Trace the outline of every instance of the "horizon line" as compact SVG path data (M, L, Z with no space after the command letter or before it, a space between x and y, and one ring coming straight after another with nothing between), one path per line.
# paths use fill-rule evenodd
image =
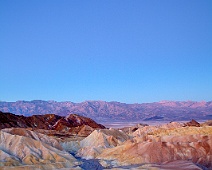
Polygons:
M140 102L127 103L118 101L114 101L98 100L85 100L80 102L66 101L49 100L38 99L34 99L32 100L24 100L8 101L0 100L0 102L6 102L10 103L21 102L29 102L38 101L51 102L55 102L59 103L62 102L60 103L68 102L78 104L76 103L92 102L99 102L114 103L112 102L127 104L140 104L155 103L161 103L176 102L196 102L200 103L203 102L207 103L208 102L212 102L212 100L207 101L205 100L198 100L200 101L192 100L164 100L149 102L141 102L139 103Z

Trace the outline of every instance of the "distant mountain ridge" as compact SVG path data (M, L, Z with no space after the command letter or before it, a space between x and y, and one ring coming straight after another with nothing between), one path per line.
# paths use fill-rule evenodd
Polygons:
M138 120L166 120L170 121L183 120L189 120L193 119L200 120L205 120L212 119L212 101L207 102L203 101L202 102L188 101L165 101L150 103L133 104L129 104L117 102L93 101L87 101L79 103L67 102L46 101L40 100L34 100L32 101L0 102L0 111L5 112L10 112L16 114L27 116L38 114L56 114L62 116L66 116L70 114L76 114L88 117L98 121L106 121L111 119L119 121Z

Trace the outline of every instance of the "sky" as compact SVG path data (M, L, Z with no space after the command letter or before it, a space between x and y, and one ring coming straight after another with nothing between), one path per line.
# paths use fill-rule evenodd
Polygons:
M196 101L212 101L212 0L206 0L124 0L92 1L81 0L0 0L0 101L35 100L47 100L81 102L88 100L116 101L128 103L137 103L154 102L165 100L185 101L189 100Z

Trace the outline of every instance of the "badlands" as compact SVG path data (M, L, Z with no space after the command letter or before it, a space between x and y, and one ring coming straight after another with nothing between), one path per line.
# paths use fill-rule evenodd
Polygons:
M66 117L57 117L52 115L48 116L34 116L33 118L17 117L16 115L0 112L0 170L11 170L58 169L67 170L71 169L76 170L80 169L91 170L112 169L117 170L126 169L130 169L134 170L141 169L157 170L161 169L166 170L202 170L212 169L212 128L211 120L201 124L193 120L187 123L169 122L171 123L155 126L149 126L146 124L139 124L135 126L117 129L107 128L99 124L88 118L76 115L69 115ZM49 121L51 117L52 121Z

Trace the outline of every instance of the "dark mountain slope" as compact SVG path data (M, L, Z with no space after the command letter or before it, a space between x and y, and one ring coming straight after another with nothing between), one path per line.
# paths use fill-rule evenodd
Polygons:
M99 124L92 120L92 119L81 116L75 114L73 115L71 114L66 117L64 117L52 114L40 115L35 115L27 117L13 114L11 113L4 113L0 111L0 129L7 128L15 127L28 128L38 129L51 130L59 130L59 131L63 130L67 130L67 128L78 127L80 126L87 125L93 128L105 128L103 125Z

